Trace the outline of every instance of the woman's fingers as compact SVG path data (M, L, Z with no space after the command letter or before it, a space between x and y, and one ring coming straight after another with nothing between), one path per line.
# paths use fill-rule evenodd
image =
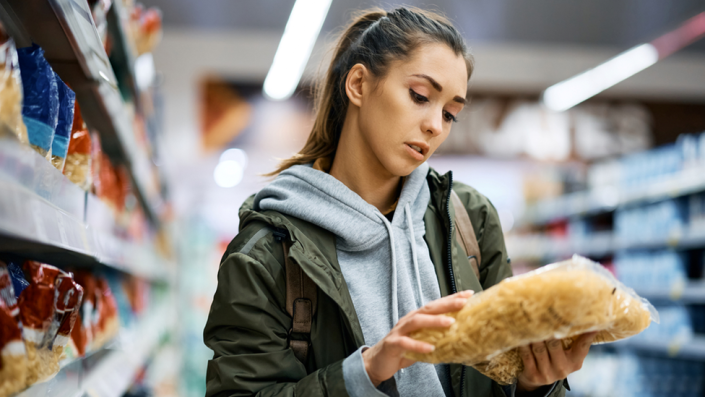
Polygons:
M398 332L402 335L406 335L409 333L422 328L443 327L447 327L456 322L454 318L442 315L435 315L419 313L415 313L401 324Z
M419 310L419 312L430 314L443 314L460 310L465 304L468 298L473 295L473 291L468 290L466 291L462 291L430 302Z
M519 354L521 358L524 365L524 372L528 374L533 374L538 371L535 359L533 354L529 345L519 347Z
M583 361L587 355L589 351L590 347L596 336L598 332L590 332L582 335L573 343L569 353L570 361L577 364L575 370L580 369Z
M387 342L391 344L396 348L400 349L400 353L403 353L403 351L409 351L423 354L432 352L435 348L434 346L428 343L415 340L409 337L405 336L399 336Z
M546 343L551 364L554 371L554 375L562 379L572 372L571 369L572 369L562 343L560 339L547 340Z
M545 376L551 373L551 365L546 345L544 342L540 342L531 344L531 349L534 355L536 361L537 367L539 373Z

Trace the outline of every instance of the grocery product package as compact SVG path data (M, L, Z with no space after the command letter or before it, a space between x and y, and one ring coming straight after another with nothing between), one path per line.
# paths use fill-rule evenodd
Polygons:
M55 129L58 123L59 103L58 86L52 69L44 57L44 51L34 43L31 47L21 48L17 50L24 95L22 111L23 119L26 126L30 145L43 156L50 160L50 153Z
M75 282L71 273L63 273L57 279L56 286L58 298L56 302L54 319L52 322L51 330L56 329L55 336L50 344L50 347L54 354L54 359L57 363L65 358L65 349L70 340L71 332L78 317L80 306L83 296L83 289L79 284Z
M59 361L68 338L56 340L61 329L65 337L70 334L73 316L73 308L77 307L82 294L82 289L73 282L72 275L52 266L32 261L25 261L23 269L30 282L28 287L20 294L18 302L23 330L22 332L27 353L28 365L27 383L31 384L49 379L59 371ZM56 351L53 349L58 341Z
M25 346L22 341L22 332L18 314L19 310L10 273L5 263L0 262L0 364L0 397L8 396L21 390L26 386L27 366L27 360Z
M63 171L67 178L84 190L89 191L91 184L91 137L82 117L78 102L76 101L70 139L65 164Z
M55 78L57 83L59 103L59 112L57 124L53 141L52 140L51 162L58 170L63 171L66 159L74 118L75 98L75 94L55 73Z
M457 320L447 329L423 329L412 333L410 337L435 345L435 350L429 354L408 353L407 357L414 360L432 363L460 363L471 366L501 384L512 384L524 368L517 347L550 339L562 339L564 348L568 349L577 337L586 332L599 331L593 343L597 344L615 341L635 335L646 329L652 321L659 322L658 312L651 304L614 278L611 273L598 264L576 254L571 260L549 265L528 273L506 279L498 284L472 296L461 311L448 314Z
M13 40L8 38L0 46L0 123L4 124L13 136L18 138L21 143L28 144L27 130L22 118L23 91L17 54Z
M96 290L96 296L98 315L98 320L95 328L92 349L97 349L101 347L107 342L117 335L119 328L118 310L116 300L104 276L97 279Z
M97 319L98 313L96 309L96 289L97 283L95 278L91 273L84 271L77 271L75 274L75 280L83 287L84 293L83 300L80 306L75 324L71 334L71 338L79 356L84 356L92 344L94 331L97 326Z

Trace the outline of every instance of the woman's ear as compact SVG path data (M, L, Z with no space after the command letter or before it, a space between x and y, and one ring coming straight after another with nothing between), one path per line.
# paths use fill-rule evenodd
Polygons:
M345 85L346 94L350 103L358 107L360 107L362 103L363 93L363 84L369 75L367 68L362 64L358 63L353 66L348 73L346 78Z

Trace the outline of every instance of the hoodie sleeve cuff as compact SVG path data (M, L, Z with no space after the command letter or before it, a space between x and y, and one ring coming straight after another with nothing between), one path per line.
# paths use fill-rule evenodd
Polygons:
M393 377L383 383L377 389L372 383L365 369L364 362L362 356L362 351L368 348L368 346L363 346L345 359L342 364L343 376L346 389L350 397L363 397L368 396L379 397L398 396L395 381Z

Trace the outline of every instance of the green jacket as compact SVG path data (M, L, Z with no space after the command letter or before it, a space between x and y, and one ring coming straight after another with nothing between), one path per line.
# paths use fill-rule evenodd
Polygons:
M273 211L253 211L254 195L241 206L239 233L229 245L223 257L218 275L218 285L204 332L204 343L214 351L214 358L207 363L207 397L242 396L347 396L342 369L343 360L364 344L363 334L345 281L336 256L335 235L313 224ZM453 184L452 173L441 175L431 169L427 177L431 198L424 219L426 230L425 238L436 270L442 297L460 290L481 291L512 275L498 215L488 199L469 186L459 183ZM286 291L285 264L281 244L271 232L274 228L287 230L292 242L289 255L318 286L318 302L310 336L311 348L306 364L298 361L288 346L287 335L292 326L292 319L286 311ZM460 243L454 237L451 222L455 214L449 201L451 187L466 205L481 251L480 280L476 277ZM452 363L450 372L455 395L466 397L506 397L503 388L471 367ZM549 396L562 397L566 392L562 383Z

